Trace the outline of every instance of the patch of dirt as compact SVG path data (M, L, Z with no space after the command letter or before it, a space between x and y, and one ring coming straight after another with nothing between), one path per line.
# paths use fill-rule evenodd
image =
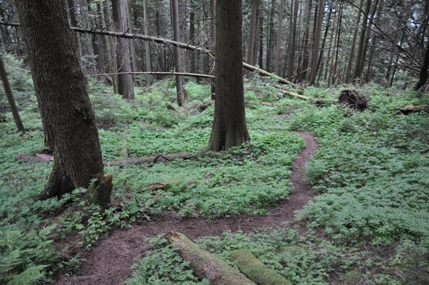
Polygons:
M61 276L56 284L67 285L81 284L102 285L116 285L121 284L132 275L131 266L139 261L145 254L146 247L144 237L154 237L162 233L173 231L181 232L192 239L208 236L216 236L228 231L234 232L238 231L251 232L266 228L274 228L282 226L285 221L294 222L294 212L303 208L314 196L312 189L305 181L305 175L304 170L308 161L315 153L318 147L317 143L309 132L298 132L304 140L306 145L299 158L294 161L292 168L292 175L293 191L289 196L288 200L273 207L267 208L269 216L247 216L243 215L231 218L208 220L200 218L179 219L172 217L165 217L154 218L149 221L143 220L133 225L131 229L115 232L107 238L101 241L90 252L86 252L80 257L85 259L75 277Z

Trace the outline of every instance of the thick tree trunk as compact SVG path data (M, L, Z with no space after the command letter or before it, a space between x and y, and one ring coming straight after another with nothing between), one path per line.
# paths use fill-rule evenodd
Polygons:
M60 1L53 0L37 1L16 0L17 7L24 37L28 48L31 69L39 108L47 141L51 149L55 150L56 157L53 170L46 188L42 194L42 199L61 195L79 187L87 187L92 179L103 174L103 162L94 115L84 82L84 77L76 53L76 48L72 33L68 24L64 7Z
M117 64L117 69L119 73L123 73L118 75L118 93L122 95L126 99L133 99L135 98L132 78L132 74L126 74L127 72L131 72L130 53L130 49L129 40L124 38L117 38L116 52ZM114 23L118 32L124 33L128 31L127 18L127 9L126 0L112 0L112 4L113 18Z
M23 132L24 131L24 127L21 120L13 95L9 82L2 58L0 55L0 76L6 95L9 104L14 120L16 127L19 132Z
M214 151L226 150L234 146L238 146L250 140L246 124L244 101L242 57L242 0L233 1L223 0L217 0L217 7L216 38L216 89L215 112L214 121L210 141L210 148Z
M413 89L417 91L418 90L427 82L429 75L428 71L429 67L429 44L428 42L425 55L421 68L419 77L419 81L417 82L413 88Z

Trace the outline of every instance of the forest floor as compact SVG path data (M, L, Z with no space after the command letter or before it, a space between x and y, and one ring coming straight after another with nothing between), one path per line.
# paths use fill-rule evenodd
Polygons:
M309 132L298 132L305 142L306 146L299 157L293 162L291 180L293 184L293 190L287 201L275 206L268 208L269 216L249 216L245 215L222 219L220 218L211 220L200 218L192 218L184 219L168 214L162 216L139 221L129 229L116 231L107 238L98 242L91 251L86 252L77 244L70 251L72 255L79 253L84 262L82 262L79 271L72 277L60 276L56 283L65 285L78 284L95 284L112 285L124 284L125 280L131 277L132 273L131 267L143 257L147 248L144 238L155 236L172 231L180 232L192 239L209 236L218 236L227 231L235 232L240 231L247 233L264 229L280 227L286 222L294 222L294 212L303 208L314 196L311 186L306 183L304 170L308 161L315 153L318 148L316 141Z

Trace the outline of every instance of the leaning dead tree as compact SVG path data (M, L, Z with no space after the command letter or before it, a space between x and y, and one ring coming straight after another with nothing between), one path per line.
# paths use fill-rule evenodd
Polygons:
M211 57L214 58L214 52L210 50L201 47L162 38L149 36L140 34L130 33L124 33L111 31L91 29L85 29L78 27L71 27L71 30L81 33L85 33L117 37L133 39L138 39L152 42L161 44L170 45L174 47L206 53ZM243 62L243 67L249 70L255 71L261 74L269 77L282 83L297 87L297 85L283 78L264 70L252 65ZM18 27L21 25L17 23L8 23L0 21L0 25L13 26Z

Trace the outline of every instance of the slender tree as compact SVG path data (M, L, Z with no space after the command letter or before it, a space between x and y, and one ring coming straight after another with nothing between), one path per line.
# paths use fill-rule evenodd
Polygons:
M242 57L242 0L217 0L216 39L216 89L215 112L214 119L210 141L210 148L214 151L226 150L234 146L238 146L250 140L246 124L244 101Z
M181 21L182 17L181 15L183 10L182 6L183 4L183 0L171 0L171 4L173 16L172 18L173 22L174 40L180 42L185 42L183 31L183 21ZM184 60L185 55L183 50L176 46L175 51L175 72L185 72L185 58ZM184 97L184 79L182 75L176 75L176 80L177 104L183 107L185 98Z
M84 82L84 77L76 53L76 47L73 35L68 25L65 8L61 1L51 0L36 1L16 0L17 8L25 41L27 46L33 80L44 129L46 142L55 153L54 165L47 185L40 198L58 197L78 187L88 187L92 179L97 177L103 181L103 162L94 115ZM106 193L109 200L111 193ZM111 190L111 177L110 179L110 192Z
M147 9L147 0L143 0L143 26L144 34L148 36L149 36L149 23ZM150 50L150 43L149 41L145 41L145 51L146 71L151 73L152 69L151 59ZM153 80L153 79L152 75L148 74L146 78L147 78L147 85L151 85Z
M414 85L413 89L417 91L418 90L426 83L429 77L429 71L428 73L429 65L429 44L428 42L424 59L423 60L419 75L419 79L417 83Z
M283 25L283 16L284 10L285 0L281 0L279 9L278 22L278 31L277 38L276 51L274 71L277 75L279 75L279 71L280 53L281 41Z
M314 40L313 43L311 62L311 70L309 82L310 85L314 85L317 73L319 62L318 57L319 49L320 45L321 31L323 20L325 1L323 0L319 0L317 8L317 13L315 13L315 29L313 37Z
M118 93L122 95L127 99L135 99L132 76L130 73L131 71L130 54L130 50L129 39L121 38L117 38L116 53L117 63L118 77ZM122 32L124 33L128 31L127 5L126 0L112 0L113 21L115 25L118 32Z
M9 104L14 120L16 127L19 132L23 132L24 131L24 127L21 120L13 95L9 82L7 75L7 74L1 55L0 57L0 76L6 95Z

